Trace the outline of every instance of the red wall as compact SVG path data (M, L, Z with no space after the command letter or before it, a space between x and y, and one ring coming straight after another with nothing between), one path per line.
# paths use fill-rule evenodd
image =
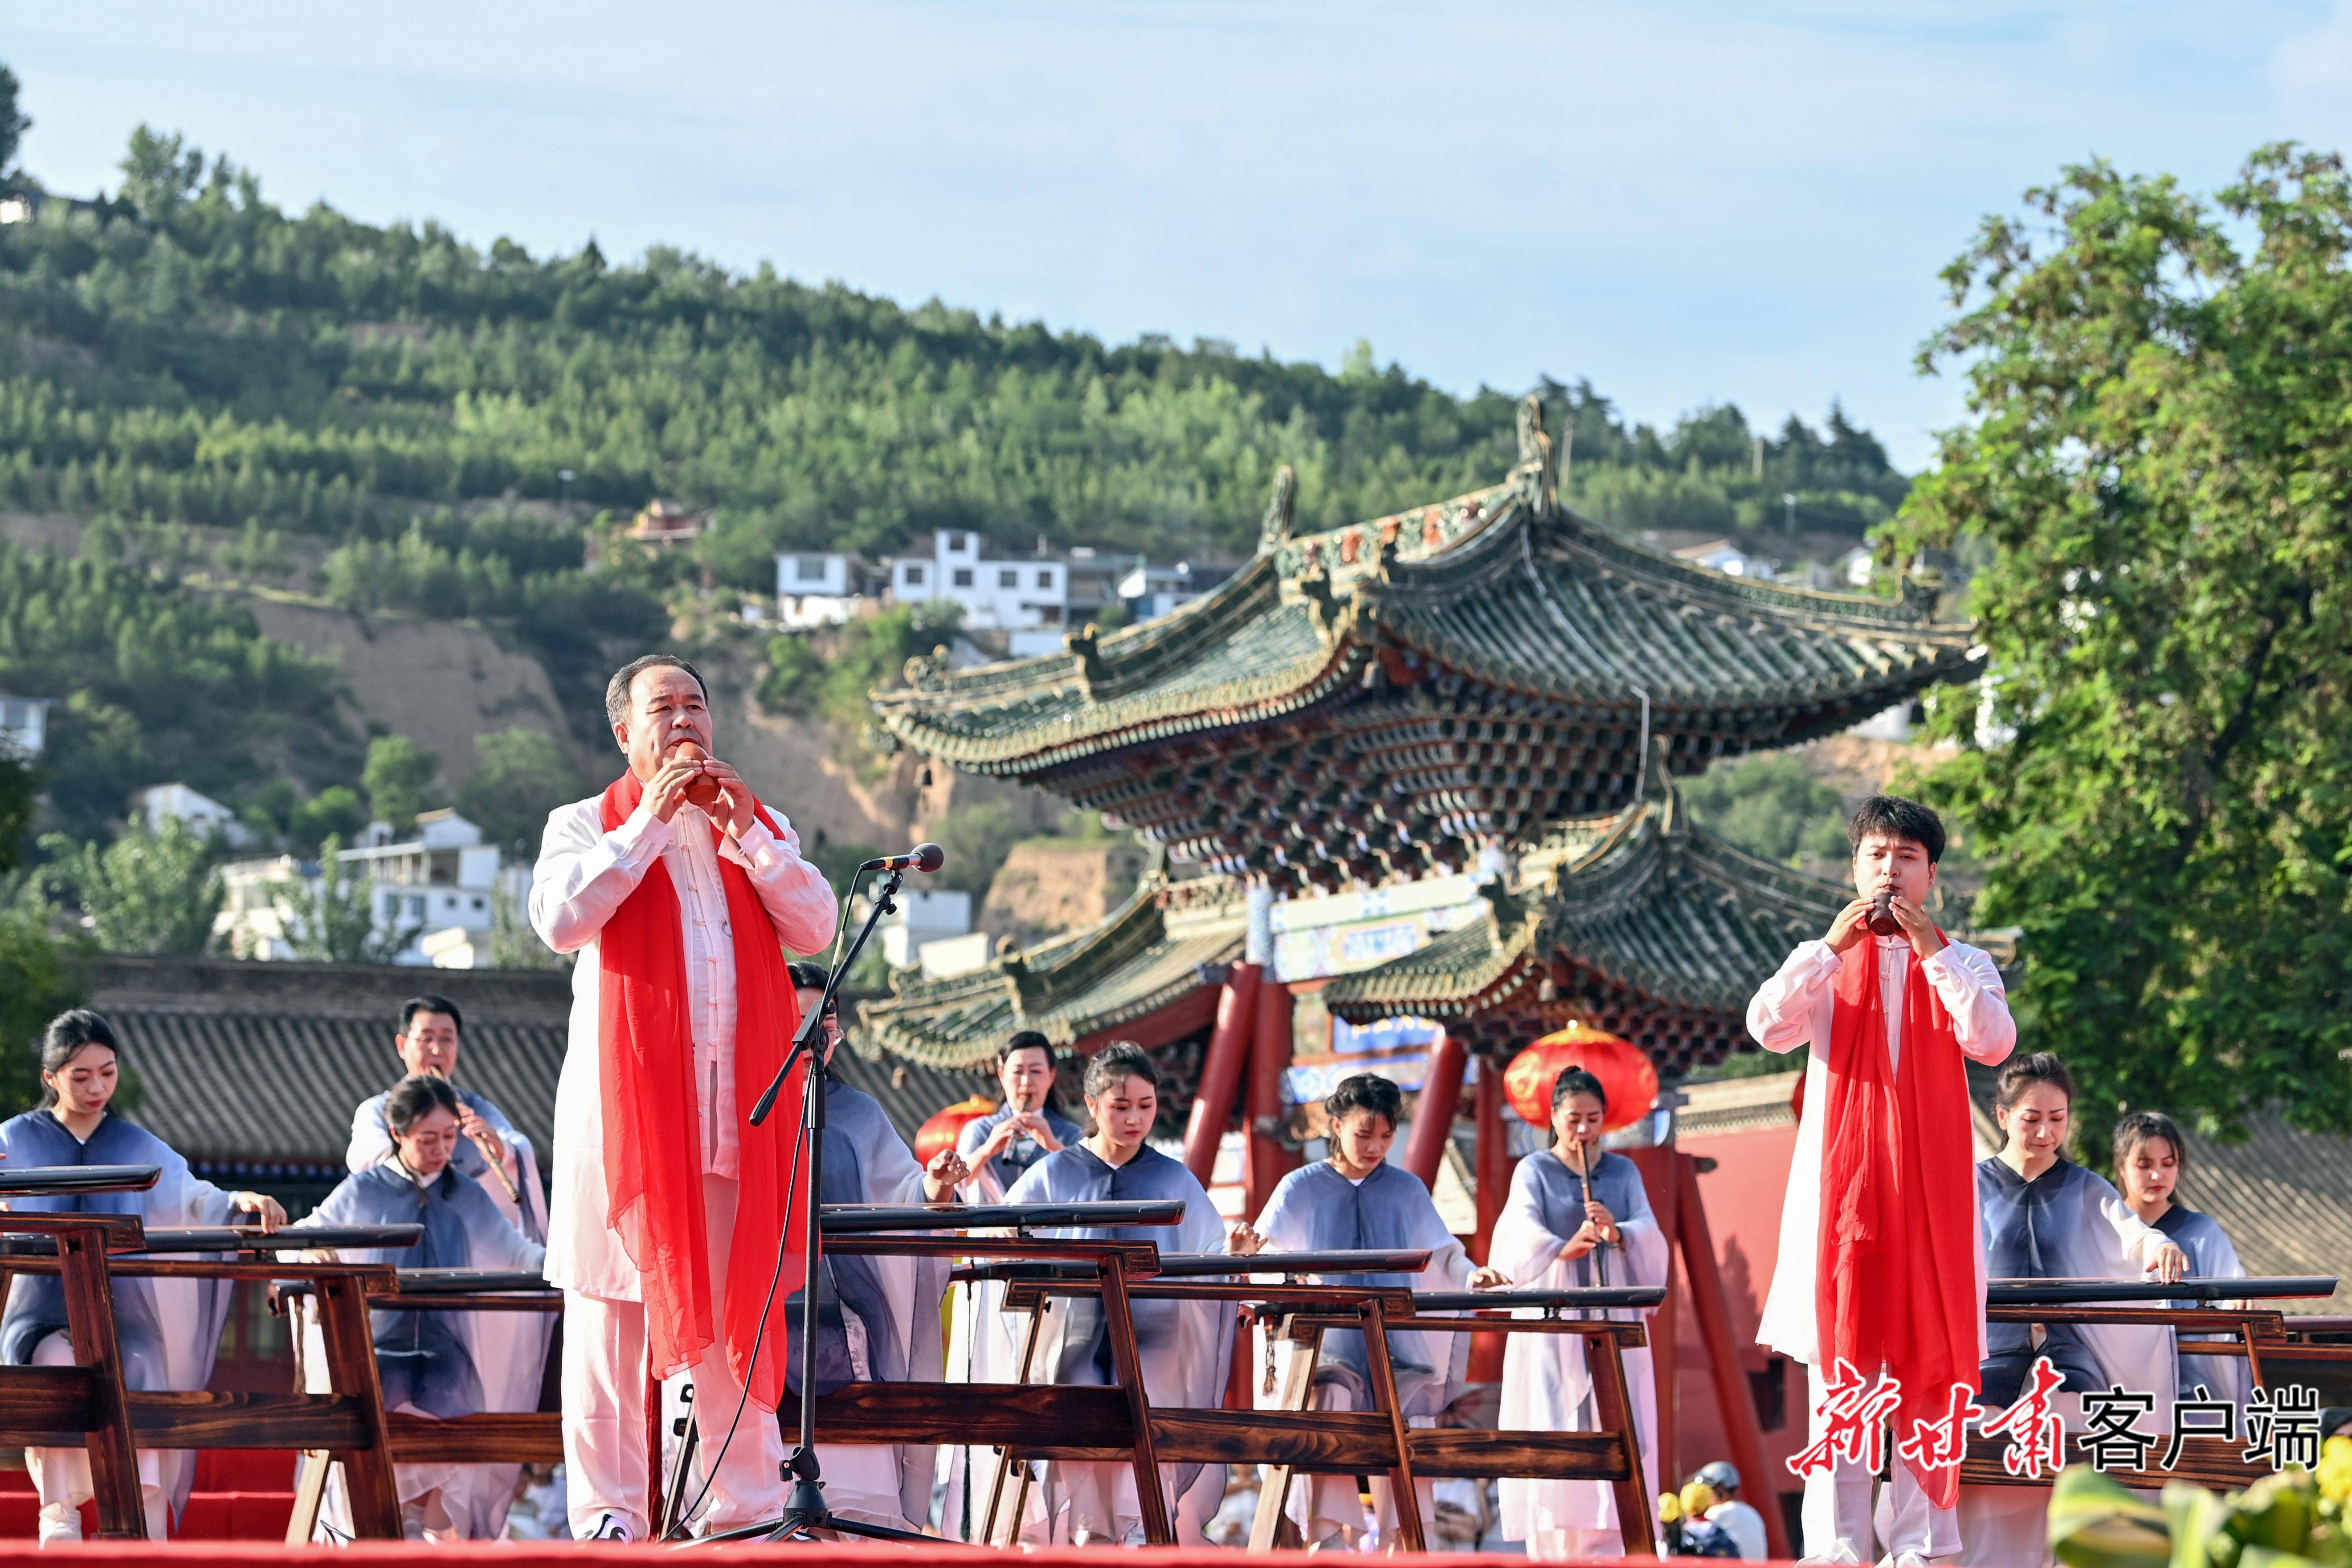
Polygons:
M1753 1342L1777 1255L1780 1214L1797 1129L1791 1125L1712 1137L1679 1137L1676 1145L1685 1153L1715 1160L1716 1169L1700 1173L1698 1183L1728 1301L1735 1340L1751 1375L1779 1373L1784 1415L1776 1429L1767 1398L1759 1398L1765 1463L1773 1469L1769 1489L1793 1493L1801 1489L1782 1462L1802 1447L1805 1389L1801 1368L1768 1354ZM1677 1458L1670 1467L1676 1484L1706 1462L1728 1457L1705 1352L1686 1290L1677 1290L1678 1378ZM1759 1481L1743 1476L1745 1496L1760 1504Z

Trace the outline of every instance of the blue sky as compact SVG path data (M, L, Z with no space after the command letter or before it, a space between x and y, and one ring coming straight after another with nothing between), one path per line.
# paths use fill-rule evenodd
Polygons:
M2352 143L2352 0L2114 3L1518 4L944 4L879 0L824 8L709 0L697 6L426 1L369 8L250 0L230 7L0 2L0 55L25 80L29 168L58 190L110 189L128 132L142 120L248 164L282 205L323 199L370 220L436 218L470 238L569 250L592 235L615 258L657 242L916 301L929 297L1123 340L1143 331L1215 338L1335 365L1355 340L1454 390L1588 376L1633 416L1662 422L1703 401L1733 401L1764 422L1843 402L1915 468L1963 409L1953 380L1918 380L1912 353L1946 311L1937 276L1983 215L2091 153L2212 189L2263 141Z

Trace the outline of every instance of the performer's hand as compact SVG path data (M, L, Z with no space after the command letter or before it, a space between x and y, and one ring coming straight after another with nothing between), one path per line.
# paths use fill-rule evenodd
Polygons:
M969 1157L971 1163L980 1165L1003 1152L1018 1135L1020 1129L1017 1120L1010 1117L996 1126L983 1142L973 1150Z
M232 1194L232 1205L239 1210L255 1214L265 1234L276 1232L288 1223L285 1211L278 1200L267 1194L247 1191Z
M754 819L752 792L730 765L713 757L702 763L703 773L715 781L722 792L717 819L730 838L738 838Z
M686 792L703 771L703 763L682 756L673 752L661 764L645 790L645 796L656 818L666 823L671 821L679 805L684 803Z
M1595 1229L1602 1241L1613 1242L1616 1225L1615 1217L1604 1204L1597 1200L1589 1200L1585 1205L1588 1221Z
M1064 1146L1054 1135L1047 1121L1040 1112L1018 1112L1013 1120L1029 1133L1048 1153L1060 1152Z
M2184 1252L2178 1245L2167 1242L2158 1252L2150 1268L2161 1283L2169 1284L2177 1282L2189 1272L2189 1263Z
M1513 1283L1508 1275L1499 1268L1490 1266L1484 1266L1475 1270L1469 1280L1469 1288L1475 1290L1507 1289Z
M491 1163L503 1166L506 1156L505 1145L493 1129L471 1107L461 1100L459 1105L458 1124L460 1132L477 1144Z
M1890 900L1890 909L1918 957L1924 960L1941 951L1947 943L1931 918L1917 905L1897 895Z
M1601 1245L1601 1239L1592 1223L1589 1219L1568 1241L1561 1255L1571 1259L1585 1257Z
M1229 1255L1243 1257L1255 1256L1265 1245L1265 1237L1255 1230L1246 1220L1237 1225L1228 1237L1227 1250Z
M959 1186L971 1178L970 1169L963 1158L952 1150L943 1150L926 1166L924 1184L928 1201L935 1203L952 1200Z
M1868 935L1867 923L1874 904L1874 897L1862 897L1852 901L1840 911L1822 940L1832 952L1843 952Z

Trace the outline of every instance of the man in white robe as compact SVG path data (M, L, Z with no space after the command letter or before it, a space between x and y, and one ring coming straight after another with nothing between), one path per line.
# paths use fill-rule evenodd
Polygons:
M1777 1263L1759 1331L1759 1343L1807 1365L1810 1438L1821 1437L1827 1370L1820 1364L1816 1300L1822 1205L1823 1129L1830 1113L1828 1089L1838 984L1845 951L1863 942L1875 965L1887 1055L1894 1074L1902 1073L1906 987L1915 965L1940 1004L1961 1053L1991 1065L2008 1058L2017 1036L1997 966L1983 951L1943 938L1921 906L1933 889L1945 834L1934 814L1909 801L1877 795L1865 802L1849 828L1857 898L1841 912L1823 939L1801 943L1750 1002L1746 1019L1750 1035L1767 1050L1784 1052L1809 1046L1803 1104L1786 1194ZM1806 1479L1803 1509L1804 1561L1851 1563L1872 1560L1873 1478L1862 1465L1840 1459L1832 1471ZM1896 1462L1891 1485L1892 1532L1886 1553L1899 1563L1951 1556L1961 1545L1953 1509L1934 1507L1907 1467ZM1881 890L1902 934L1875 935L1869 926ZM1976 1239L1978 1359L1981 1362L1984 1257L1981 1234ZM1952 1118L1970 1115L1966 1100L1943 1109Z
M825 879L803 859L788 819L761 820L740 775L709 755L712 724L701 679L685 661L658 656L624 667L607 689L607 716L643 798L616 827L604 826L604 800L594 796L551 813L530 899L532 927L555 952L576 952L569 1045L557 1094L547 1278L566 1290L562 1378L569 1518L576 1536L645 1541L651 1515L645 1408L647 1331L643 1277L608 1218L600 1033L600 933L657 863L675 889L683 942L684 994L675 1000L690 1034L701 1145L676 1155L699 1163L711 1300L724 1292L738 1194L743 1115L735 1087L736 950L721 864L746 876L783 950L814 952L832 942L837 910ZM707 1521L712 1530L753 1522L782 1510L782 1436L773 1415L745 1404L722 1337L696 1363L696 1415L705 1453L726 1453L711 1485ZM764 1277L773 1258L741 1258Z
M543 1243L546 1237L547 1208L539 1160L532 1142L499 1106L477 1091L458 1087L461 1142L450 1163L478 1184L506 1219L526 1237ZM462 1017L457 1005L446 997L424 993L402 1004L400 1030L392 1043L404 1077L426 1075L455 1082L462 1042ZM355 1111L346 1158L347 1169L355 1174L373 1168L393 1155L394 1141L384 1112L389 1089L363 1100Z

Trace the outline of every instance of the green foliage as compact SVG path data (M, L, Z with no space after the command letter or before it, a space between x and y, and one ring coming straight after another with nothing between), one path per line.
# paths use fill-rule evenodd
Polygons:
M895 852L874 845L827 840L822 843L803 845L803 856L822 872L838 900L847 895L858 867L866 861Z
M0 745L0 874L13 871L23 863L24 840L37 811L42 780L32 761Z
M1785 753L1769 753L1715 763L1706 773L1682 784L1685 796L1701 824L1753 855L1791 866L1801 866L1806 858L1838 859L1846 856L1842 803L1839 794L1818 782L1799 757Z
M825 673L825 663L806 635L787 633L773 637L769 643L765 668L756 691L761 706L768 710L806 716L815 712L822 699L821 686Z
M430 805L438 773L438 757L403 734L378 736L370 744L362 775L370 810L391 827L395 841L407 839L415 829L415 818Z
M0 64L0 191L13 188L20 173L14 167L25 132L30 129L32 121L19 108L20 81L7 67Z
M226 891L215 865L215 845L175 818L166 820L160 833L151 833L142 819L104 848L91 843L75 844L61 834L46 835L41 843L53 858L43 880L73 895L87 916L98 945L108 952L150 954L194 954L206 950Z
M357 791L347 785L336 784L320 791L317 795L293 808L286 832L291 846L299 851L313 851L331 838L346 841L356 837L370 824L369 813Z
M571 957L552 952L530 927L528 917L507 880L502 878L494 885L491 893L492 923L489 941L490 964L499 969L559 969L570 966Z
M320 204L292 216L262 200L251 174L143 127L133 137L119 200L92 212L51 211L0 237L0 505L309 532L346 542L397 540L418 511L506 496L549 503L564 489L585 503L631 512L658 493L719 509L696 559L729 585L764 591L779 548L838 547L879 553L944 526L976 528L1006 548L1079 542L1171 557L1248 549L1276 468L1297 468L1301 528L1328 528L1491 482L1515 461L1513 396L1495 390L1456 398L1357 348L1340 374L1150 335L1124 346L930 303L910 310L836 284L812 289L763 268L744 276L663 246L619 268L595 249L542 258L505 239L478 249L435 225L369 226ZM1639 510L1643 522L1703 527L1772 513L1790 489L1849 523L1905 492L1875 443L1835 413L1822 433L1798 423L1758 441L1736 408L1705 408L1665 432L1627 424L1590 386L1541 386L1576 421L1575 480L1626 467L1674 478Z
M2127 177L2095 163L2028 196L2024 218L1992 217L1947 275L1959 315L1924 351L1925 361L1966 365L1973 422L1944 438L1942 459L1889 534L1898 552L1977 535L1995 552L1974 593L1993 674L1987 717L2014 738L1965 753L1933 775L1932 792L1970 828L1990 875L1978 918L2022 927L2026 977L2012 997L2031 1045L2064 1053L2085 1090L2076 1110L2093 1142L2119 1108L2158 1107L2228 1130L2269 1104L2305 1128L2352 1127L2352 1016L2344 983L2352 949L2352 190L2336 158L2277 146L2260 152L2210 206L2163 178ZM1941 702L1934 718L1955 739L1976 738L1971 705Z
M876 616L851 621L835 634L830 657L821 654L808 634L782 634L772 639L758 694L761 705L772 710L820 717L856 734L867 718L869 695L875 689L900 685L907 659L950 641L960 619L961 608L950 601L892 607Z
M84 1001L85 988L76 952L52 936L38 910L20 904L0 910L0 1109L19 1110L32 1107L40 1098L37 1047L41 1033L50 1017Z
M1023 835L1011 805L998 801L984 801L952 810L932 828L932 837L947 854L942 870L929 879L932 885L968 891L977 900L984 896L992 879Z
M475 738L477 768L460 793L457 803L460 813L482 827L487 841L509 847L520 847L526 857L534 855L550 811L582 794L578 774L558 743L545 733L522 726Z
M331 836L320 847L320 876L314 882L291 879L281 884L277 901L289 944L298 959L340 963L388 963L421 933L421 926L396 926L378 935L373 917L373 879L339 859L343 845L341 838Z
M350 778L357 773L357 751L339 711L333 667L259 634L249 614L127 560L121 531L101 522L89 527L80 558L27 551L0 540L0 690L62 700L50 713L46 768L50 799L68 835L80 841L99 837L122 813L128 794L148 784L176 780L239 807L264 779L280 775L313 784Z

